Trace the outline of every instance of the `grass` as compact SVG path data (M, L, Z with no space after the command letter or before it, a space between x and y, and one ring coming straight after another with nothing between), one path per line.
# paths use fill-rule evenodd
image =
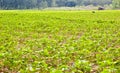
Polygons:
M120 11L96 11L96 13L92 13L92 11L23 11L16 10L2 11L1 9L0 14L0 72L9 73L63 73L119 73L120 71Z

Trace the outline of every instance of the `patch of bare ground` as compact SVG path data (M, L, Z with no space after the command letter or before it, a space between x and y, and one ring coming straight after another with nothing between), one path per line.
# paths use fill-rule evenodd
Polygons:
M0 69L0 73L19 73L16 71L11 71L7 68L9 67L3 67Z
M118 45L116 45L115 48L120 48L120 44Z
M93 64L92 67L92 69L90 73L98 73L98 68L100 67L96 64Z

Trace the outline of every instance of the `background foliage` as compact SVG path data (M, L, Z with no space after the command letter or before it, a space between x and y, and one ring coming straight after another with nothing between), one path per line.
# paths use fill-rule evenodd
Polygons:
M36 8L41 9L49 7L66 7L64 6L68 7L83 6L91 5L95 6L100 5L101 6L108 5L112 4L114 8L120 8L120 0L0 0L0 9L31 9Z

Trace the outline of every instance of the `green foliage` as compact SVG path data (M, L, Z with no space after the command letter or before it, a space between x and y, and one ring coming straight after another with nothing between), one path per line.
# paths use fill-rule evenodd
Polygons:
M15 11L0 11L0 72L9 73L38 73L36 72L45 73L97 73L119 73L120 71L120 11L95 11L95 14L90 11L21 11L17 10Z
M43 9L47 7L66 7L66 6L70 7L81 6L85 6L89 5L98 6L100 5L103 6L112 4L112 0L0 0L0 9L36 9L34 8L38 9L36 8L41 9ZM114 7L115 6L118 6L119 3L113 2ZM116 1L118 2L120 0ZM115 1L117 0L113 0ZM118 5L115 5L116 4Z
M47 2L46 0L43 0L45 1L41 1L38 5L38 8L41 9L47 8L48 7Z
M120 8L120 0L113 0L112 2L113 8Z

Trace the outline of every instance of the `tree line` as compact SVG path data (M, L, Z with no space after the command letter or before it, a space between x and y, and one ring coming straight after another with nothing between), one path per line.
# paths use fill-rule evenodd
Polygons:
M109 5L113 5L114 8L120 8L120 0L0 0L0 9L31 9L36 8L41 9L49 7L71 7L80 6L84 6L91 5L96 6L101 5L99 6Z

